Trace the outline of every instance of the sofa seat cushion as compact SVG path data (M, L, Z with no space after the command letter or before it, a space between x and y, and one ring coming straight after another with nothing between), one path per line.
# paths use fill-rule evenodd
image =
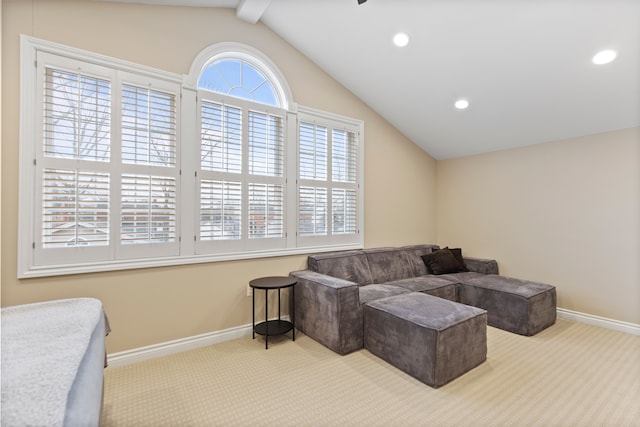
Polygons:
M386 283L386 285L391 285L404 288L413 292L420 292L453 301L457 301L457 284L444 278L431 275L422 275L424 276L415 277Z
M466 272L453 273L438 275L437 277L453 282L458 283L464 283L472 279L486 276L486 274L479 273L477 272L470 271Z
M528 336L534 335L549 326L556 322L556 288L551 285L502 276L490 274L463 279L458 290L460 302L482 308L488 311L488 324L515 333Z
M386 284L370 284L372 285L363 286L359 287L359 300L361 305L378 299L393 296L399 295L411 292L411 291L405 288L397 286Z

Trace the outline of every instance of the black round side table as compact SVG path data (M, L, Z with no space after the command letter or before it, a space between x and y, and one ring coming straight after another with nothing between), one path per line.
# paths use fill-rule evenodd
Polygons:
M253 340L256 333L265 336L265 348L268 349L268 340L269 336L284 334L291 330L292 332L292 340L295 341L295 315L294 311L295 291L296 279L284 276L272 276L255 279L249 282L249 286L253 289L252 296L252 314ZM261 289L265 290L265 321L256 325L255 320L255 289ZM291 288L291 311L290 315L291 321L281 320L281 290L287 288ZM268 320L268 290L278 290L278 320Z

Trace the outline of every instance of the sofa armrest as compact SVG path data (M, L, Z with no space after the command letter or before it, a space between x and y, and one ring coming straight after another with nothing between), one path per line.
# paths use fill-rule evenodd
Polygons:
M363 347L363 323L362 312L359 302L359 289L356 283L308 270L304 270L289 273L298 281L295 290L295 325L297 329L339 354L346 354Z
M485 259L469 257L464 257L465 264L469 271L485 274L499 274L498 266L496 260L489 259Z

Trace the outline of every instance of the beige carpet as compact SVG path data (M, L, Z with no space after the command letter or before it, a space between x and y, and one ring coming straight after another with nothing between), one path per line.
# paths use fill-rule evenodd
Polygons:
M284 336L270 340L270 350L265 350L262 336L253 340L249 337L105 371L103 426L488 426L640 426L640 337L559 319L555 325L534 337L524 337L488 327L488 359L482 365L439 389L430 388L364 350L341 357L306 336L298 334L295 342Z

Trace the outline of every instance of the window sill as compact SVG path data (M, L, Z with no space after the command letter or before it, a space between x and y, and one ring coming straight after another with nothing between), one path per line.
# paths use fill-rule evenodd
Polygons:
M148 259L137 259L67 265L47 266L36 266L19 273L17 279L22 279L103 272L150 268L230 261L301 255L342 250L361 249L363 244L355 243L352 244L285 249L234 253L168 257Z

